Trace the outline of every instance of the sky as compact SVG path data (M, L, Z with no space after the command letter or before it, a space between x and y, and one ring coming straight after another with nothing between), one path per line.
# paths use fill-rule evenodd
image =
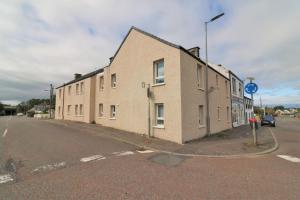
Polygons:
M33 98L48 98L49 83L58 86L72 79L74 73L86 73L102 67L108 64L110 58L115 52L131 26L135 26L171 42L187 48L199 46L201 58L205 58L205 41L204 22L224 11L224 16L208 25L208 54L209 62L221 64L231 70L247 83L246 77L253 76L259 87L259 91L255 96L256 103L260 96L264 104L291 104L300 103L300 66L299 62L300 48L300 1L294 0L247 0L243 1L233 0L201 0L197 1L191 0L126 0L122 1L110 0L105 1L99 0L0 0L0 101L13 104Z

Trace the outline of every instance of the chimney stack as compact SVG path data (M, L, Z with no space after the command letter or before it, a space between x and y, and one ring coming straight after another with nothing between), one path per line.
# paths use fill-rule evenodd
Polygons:
M114 58L115 57L111 57L109 58L110 62L111 64L112 62Z
M200 58L200 49L198 46L194 47L187 50L195 56L199 58Z
M81 77L82 75L83 74L75 73L74 75L74 79L77 79Z

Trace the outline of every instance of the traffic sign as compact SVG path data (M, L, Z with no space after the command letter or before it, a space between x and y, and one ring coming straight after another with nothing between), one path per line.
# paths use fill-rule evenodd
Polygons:
M253 94L257 92L258 88L257 84L256 84L252 82L253 83L250 83L246 84L245 88L245 92L249 94Z

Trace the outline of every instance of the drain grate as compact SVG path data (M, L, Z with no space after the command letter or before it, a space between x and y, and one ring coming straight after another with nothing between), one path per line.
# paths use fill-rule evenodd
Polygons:
M163 154L163 153L161 154L157 154L149 158L149 160L155 163L156 163L167 166L172 167L178 166L180 164L185 161L186 157L182 156L167 154Z

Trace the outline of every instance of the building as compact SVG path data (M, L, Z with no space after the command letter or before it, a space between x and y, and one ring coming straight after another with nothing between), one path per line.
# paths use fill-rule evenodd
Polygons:
M132 26L113 57L112 57L108 66L85 75L76 74L73 80L57 88L56 95L56 111L55 118L89 123L94 122L102 125L136 133L147 135L179 143L185 142L207 136L206 113L205 84L206 80L205 73L206 67L204 62L199 58L199 47L187 49L164 40ZM231 118L230 113L231 109L229 79L211 67L208 67L209 87L210 133L215 133L231 128Z
M235 127L245 124L244 94L244 82L236 75L230 70L226 69L225 67L220 64L218 65L214 64L210 64L210 66L214 68L217 71L222 74L230 80L230 88L231 110L232 126Z
M249 124L249 119L251 118L253 110L252 108L253 104L253 101L249 98L245 96L244 97L244 101L245 109L244 107L245 111L245 124Z

